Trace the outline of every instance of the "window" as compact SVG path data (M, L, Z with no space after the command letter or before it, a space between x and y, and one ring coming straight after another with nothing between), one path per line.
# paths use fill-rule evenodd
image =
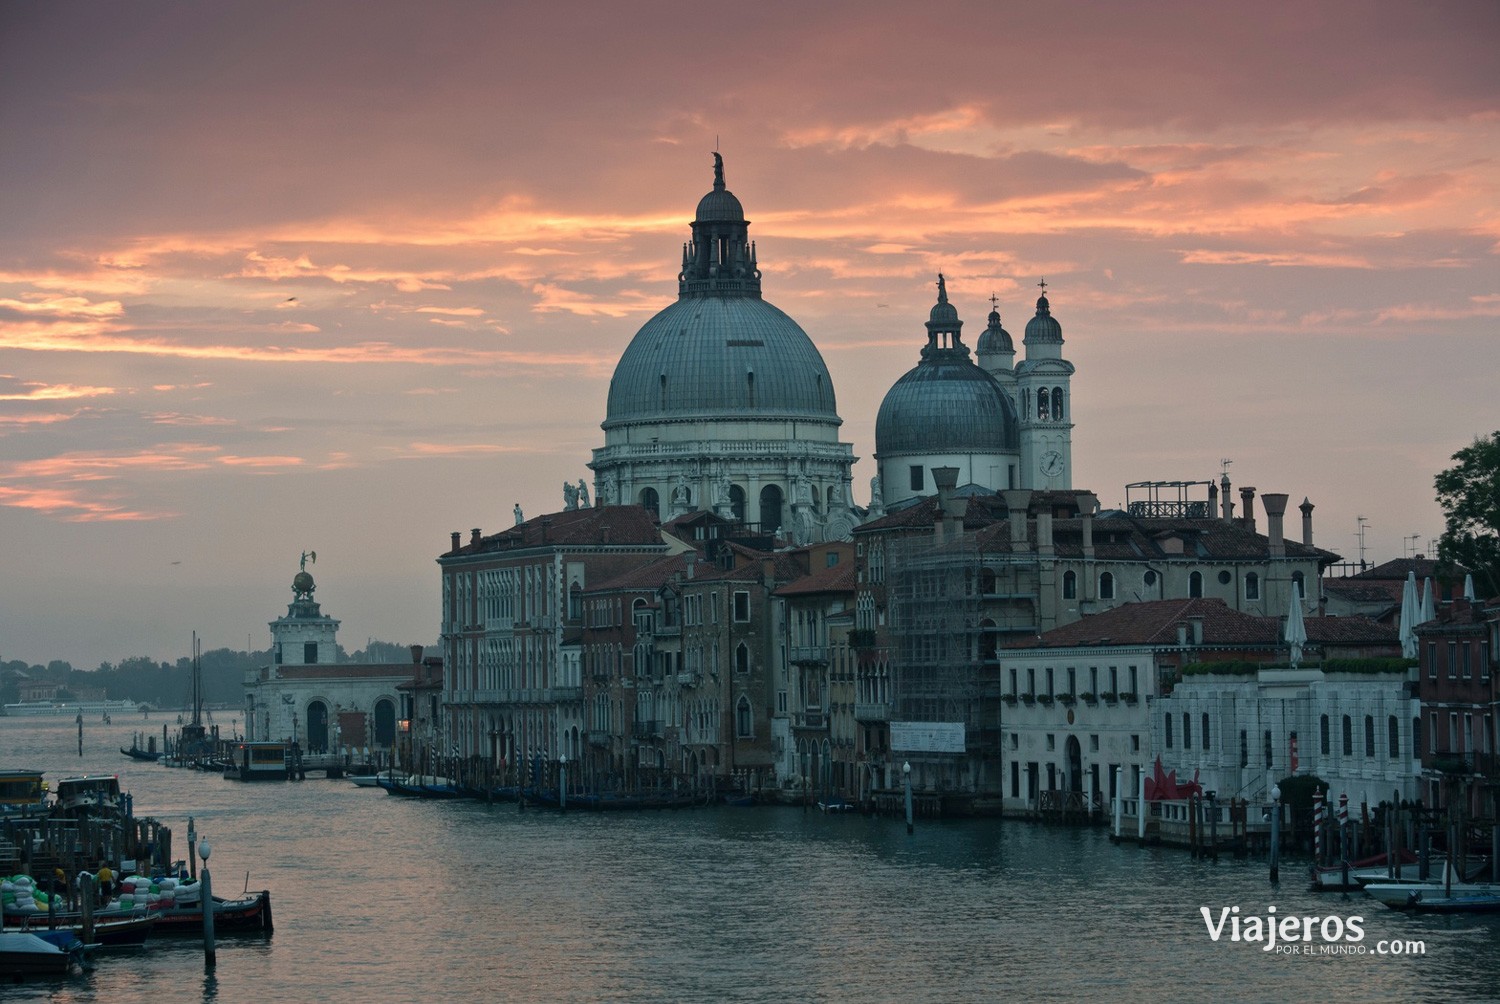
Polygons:
M1011 798L1020 798L1020 765L1019 761L1013 760L1010 765L1011 767Z
M1240 740L1240 767L1243 769L1248 767L1249 760L1248 751L1248 734L1246 730L1240 730L1239 738Z
M737 672L744 673L748 673L750 669L750 659L748 646L742 642L737 645L735 656L735 668Z
M1045 739L1045 747L1047 751L1055 751L1055 734L1046 734Z
M750 621L750 595L748 591L735 591L733 595L733 618L735 622L744 623Z
M1195 571L1189 575L1189 594L1190 598L1201 598L1203 595L1203 580L1201 572Z
M569 611L568 616L570 620L578 621L582 616L582 591L579 583L575 582L570 586L569 593Z
M1392 715L1388 717L1388 758L1394 760L1399 758L1400 749L1399 732L1399 723L1396 716Z
M1206 712L1201 715L1201 748L1206 751L1210 749L1211 745L1209 716Z
M1139 734L1131 734L1131 751L1134 753L1140 753L1140 738Z
M316 664L318 660L318 646L316 642L308 642L304 644L304 658L303 660L305 664Z
M1098 667L1089 667L1089 691L1094 694L1098 694Z
M1438 674L1437 646L1436 642L1429 642L1427 646L1428 679L1437 680Z
M659 495L654 488L643 488L639 495L639 504L650 513L653 521L659 521L660 517Z
M1375 756L1375 724L1373 715L1366 715L1364 720L1365 730L1365 754L1367 758L1371 758Z
M1343 715L1342 722L1343 755L1348 756L1353 756L1353 745L1352 718L1348 715Z
M1099 736L1096 734L1090 734L1090 752L1099 752Z
M1164 734L1165 746L1168 750L1173 748L1173 715L1169 712L1164 715Z
M924 468L920 465L910 465L910 489L913 491L922 491L924 488Z
M1063 582L1063 599L1077 599L1077 578L1076 573L1070 570L1064 573Z
M1148 568L1143 574L1143 584L1148 587L1155 586L1157 579L1157 572Z
M1026 692L1034 696L1036 692L1035 671L1035 667L1028 667L1027 674L1028 684Z
M1117 667L1110 666L1109 669L1109 688L1111 693L1118 693L1119 689L1118 682L1118 671Z
M1326 713L1320 716L1320 750L1323 755L1329 755L1331 751L1330 719Z
M1228 585L1232 579L1231 573L1227 570L1222 570L1217 574L1218 582L1222 585Z
M1018 671L1014 666L1009 669L1010 695L1018 695L1018 687L1017 683Z
M1420 716L1415 716L1413 720L1412 743L1412 760L1419 759L1422 753L1421 736L1421 721Z
M1245 580L1245 598L1248 600L1258 600L1260 597L1260 585L1258 575L1254 572L1246 573Z
M1461 667L1461 675L1463 679L1467 680L1472 677L1471 657L1471 643L1466 640L1462 642L1460 663Z
M1115 594L1113 573L1105 572L1101 574L1099 582L1099 595L1101 599L1113 599Z
M1183 747L1185 750L1191 748L1192 740L1191 719L1189 713L1184 712L1182 716L1183 736L1182 734Z
M1076 697L1076 668L1070 667L1066 669L1067 675L1067 693L1071 696Z
M1054 669L1048 666L1045 670L1046 689L1045 694L1050 697L1054 695Z
M1263 735L1264 757L1265 765L1268 770L1273 766L1273 749L1272 734L1271 730L1265 730Z
M747 697L742 695L739 699L736 708L736 729L738 738L753 738L753 719L750 702Z
M1447 671L1447 678L1451 680L1456 679L1457 671L1457 643L1451 640L1448 644Z
M1138 671L1136 666L1128 666L1129 680L1129 692L1133 694L1138 694Z

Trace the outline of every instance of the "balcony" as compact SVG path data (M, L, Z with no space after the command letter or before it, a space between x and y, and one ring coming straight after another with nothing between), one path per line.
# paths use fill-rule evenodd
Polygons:
M808 664L825 664L829 661L827 646L819 645L812 646L795 646L790 649L790 659L793 663Z
M587 741L592 746L602 748L609 748L611 744L611 733L607 730L597 730L590 730L587 734Z
M633 723L632 730L632 736L637 739L644 739L659 738L661 734L661 723L654 720L638 720Z
M676 681L679 687L697 687L701 682L701 674L694 672L681 672L676 674Z
M547 696L548 703L558 703L581 702L584 698L583 686L564 686L554 687L544 692Z
M793 713L792 722L794 728L824 730L828 729L828 714L821 709L809 709L800 713Z
M890 704L885 702L877 703L855 703L855 714L856 721L867 722L887 722L890 718Z

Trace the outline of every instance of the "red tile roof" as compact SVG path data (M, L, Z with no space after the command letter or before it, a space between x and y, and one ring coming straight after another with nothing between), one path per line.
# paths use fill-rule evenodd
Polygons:
M448 552L445 556L470 555L543 547L622 546L662 545L660 533L651 514L640 505L595 507L545 514L481 539L478 543L468 543Z
M853 561L848 561L833 566L814 569L811 573L800 577L775 590L774 594L780 596L800 596L835 593L854 593L856 586L856 570Z
M1049 631L1038 638L1014 642L1007 647L1072 647L1096 645L1132 646L1176 645L1178 625L1194 618L1202 618L1203 645L1276 646L1282 644L1283 626L1281 618L1255 616L1234 610L1217 598L1199 598L1131 603L1086 617L1077 622ZM1310 644L1388 644L1397 642L1395 629L1360 617L1309 617L1304 620Z

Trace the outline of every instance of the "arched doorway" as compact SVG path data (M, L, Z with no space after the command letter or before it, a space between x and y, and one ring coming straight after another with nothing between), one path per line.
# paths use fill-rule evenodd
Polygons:
M783 494L778 485L767 485L760 493L760 528L763 533L771 533L781 529L783 517Z
M1081 746L1077 737L1069 735L1066 745L1067 769L1067 787L1070 792L1082 792L1082 778Z
M394 744L395 738L395 705L390 699L382 699L376 702L374 713L375 745L379 747L391 748Z
M322 700L315 700L309 704L306 714L307 722L306 735L308 752L325 753L329 751L329 714L327 705Z

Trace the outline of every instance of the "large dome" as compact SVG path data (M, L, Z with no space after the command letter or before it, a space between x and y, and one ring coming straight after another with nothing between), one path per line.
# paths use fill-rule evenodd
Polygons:
M886 395L876 416L876 458L883 458L899 454L1012 453L1019 451L1018 415L1002 387L987 373L966 358L926 359L901 377Z
M810 338L788 315L764 300L749 296L697 296L680 299L651 318L632 339L617 364L608 394L605 429L627 422L750 417L814 419L838 424L833 386L826 365Z

